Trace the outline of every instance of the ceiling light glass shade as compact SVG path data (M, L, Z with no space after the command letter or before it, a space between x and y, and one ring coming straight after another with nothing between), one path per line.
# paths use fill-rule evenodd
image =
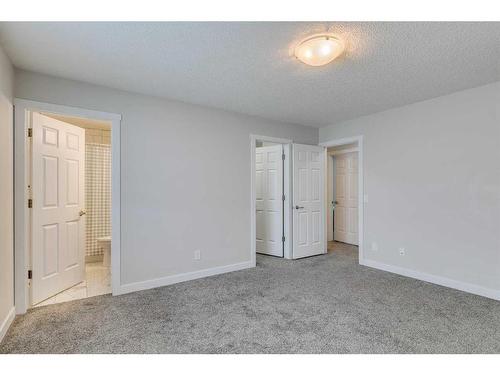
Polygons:
M328 64L340 55L341 55L345 47L343 41L331 35L321 34L323 35L318 35L312 36L300 42L296 47L294 53L297 58L304 63L311 66L322 66Z

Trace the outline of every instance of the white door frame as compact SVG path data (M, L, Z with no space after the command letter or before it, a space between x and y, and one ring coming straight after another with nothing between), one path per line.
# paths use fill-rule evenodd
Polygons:
M334 184L333 180L334 176L334 161L335 163L334 156L331 152L327 152L327 158L326 165L327 169L325 178L327 182L326 185L327 189L326 194L327 221L326 243L330 242L330 237L333 241L333 227L332 223L334 222L334 214L331 205L334 200Z
M320 146L329 147L339 146L353 143L357 143L358 155L358 239L359 259L359 263L362 264L364 259L364 229L363 225L364 219L364 201L365 203L363 175L364 163L363 153L364 149L363 140L363 135L345 138L335 139L319 143ZM325 235L327 228L328 210L325 210ZM328 183L327 179L325 179L325 192L327 191Z
M291 183L291 148L292 140L288 139L257 135L250 134L250 147L251 159L250 174L251 194L250 198L251 202L250 222L251 234L251 244L250 249L251 263L254 268L256 265L256 200L255 175L255 154L257 141L279 143L283 144L283 149L285 157L283 172L284 186L283 192L285 196L284 211L284 234L285 238L284 247L284 258L288 259L292 259L292 245L291 230L292 226L291 203L292 196Z
M121 236L120 223L121 198L120 191L120 131L121 115L47 103L15 98L14 103L14 135L15 141L14 164L15 168L14 181L14 201L15 223L14 233L15 243L15 302L16 314L25 314L31 303L28 275L31 263L31 238L30 211L27 205L29 196L28 185L30 180L31 154L27 137L27 130L30 126L29 117L29 112L36 111L107 121L111 122L112 126L112 242L111 258L112 295L120 294L120 240Z

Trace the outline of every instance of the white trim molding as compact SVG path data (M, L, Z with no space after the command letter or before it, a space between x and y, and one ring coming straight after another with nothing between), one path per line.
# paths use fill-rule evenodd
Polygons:
M392 273L442 286L481 296L500 301L500 291L483 287L478 285L459 281L418 271L397 266L391 265L368 259L363 259L360 263L361 265Z
M161 287L187 281L221 274L255 267L255 264L251 261L222 266L174 275L143 281L121 285L119 294L124 294L149 289Z
M121 156L120 133L121 115L117 114L84 109L15 98L14 103L14 109L15 113L14 124L15 148L14 159L15 170L14 181L15 243L15 292L16 314L24 314L30 306L30 291L27 276L31 261L30 252L30 213L26 203L29 192L27 187L30 180L30 150L26 135L30 125L29 112L36 111L107 121L111 122L112 138L111 142L112 150L112 233L111 266L113 295L118 295L120 290L120 242L121 236L120 223L121 215L120 210L121 200L120 175L121 171L120 160Z
M355 143L357 144L356 148L358 153L358 242L359 261L360 265L364 259L364 205L365 207L364 198L365 194L364 189L364 154L363 135L345 138L335 139L319 143L319 145L327 148ZM328 211L326 208L325 213L325 238L327 238L327 227L326 227L328 220ZM328 185L327 184L327 180L325 177L325 194L326 194ZM327 167L325 162L325 173L327 173Z
M12 307L7 315L0 325L0 343L1 343L7 332L13 322L15 318L15 307Z

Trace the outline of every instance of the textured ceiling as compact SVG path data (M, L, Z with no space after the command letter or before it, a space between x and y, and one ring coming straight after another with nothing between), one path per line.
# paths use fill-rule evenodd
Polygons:
M328 22L306 23L186 23L0 23L0 42L15 65L19 68L135 92L169 98L282 121L318 127L495 81L500 80L500 23L346 23ZM346 54L326 67L315 68L304 65L290 55L294 43L310 33L329 30L346 39L348 45Z

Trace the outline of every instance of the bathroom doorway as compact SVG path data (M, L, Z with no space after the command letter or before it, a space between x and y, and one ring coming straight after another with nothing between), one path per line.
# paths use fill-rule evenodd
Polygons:
M119 120L117 115L68 108L19 100L25 108L20 110L24 123L16 122L16 134L20 133L20 126L25 125L24 161L16 160L16 165L25 165L24 181L18 177L15 182L17 196L24 182L26 189L23 194L28 204L23 208L20 222L25 224L25 241L16 246L17 270L26 267L25 279L16 274L16 296L21 304L16 313L24 313L26 309L111 293L116 294L119 277L119 248L113 241L114 234L119 233L119 209L112 203L115 198L117 179L119 184L119 162L115 164L117 152L115 145L119 146ZM117 128L118 134L112 134Z
M43 202L35 202L32 207L32 237L44 237L38 244L35 240L32 245L32 306L36 307L111 293L111 122L35 111L32 115L32 191L44 193ZM51 176L52 162L47 162L46 158L57 158L60 165L58 176ZM47 140L44 133L53 130L57 132L54 136L54 143L47 147ZM61 185L65 185L66 195L50 191ZM44 224L44 211L52 211ZM49 195L53 196L54 202L45 201ZM61 238L65 238L62 245L57 244ZM44 169L43 173L37 173L37 169ZM75 210L73 216L70 212L73 206ZM41 134L34 134L37 130ZM59 223L55 227L52 223Z

